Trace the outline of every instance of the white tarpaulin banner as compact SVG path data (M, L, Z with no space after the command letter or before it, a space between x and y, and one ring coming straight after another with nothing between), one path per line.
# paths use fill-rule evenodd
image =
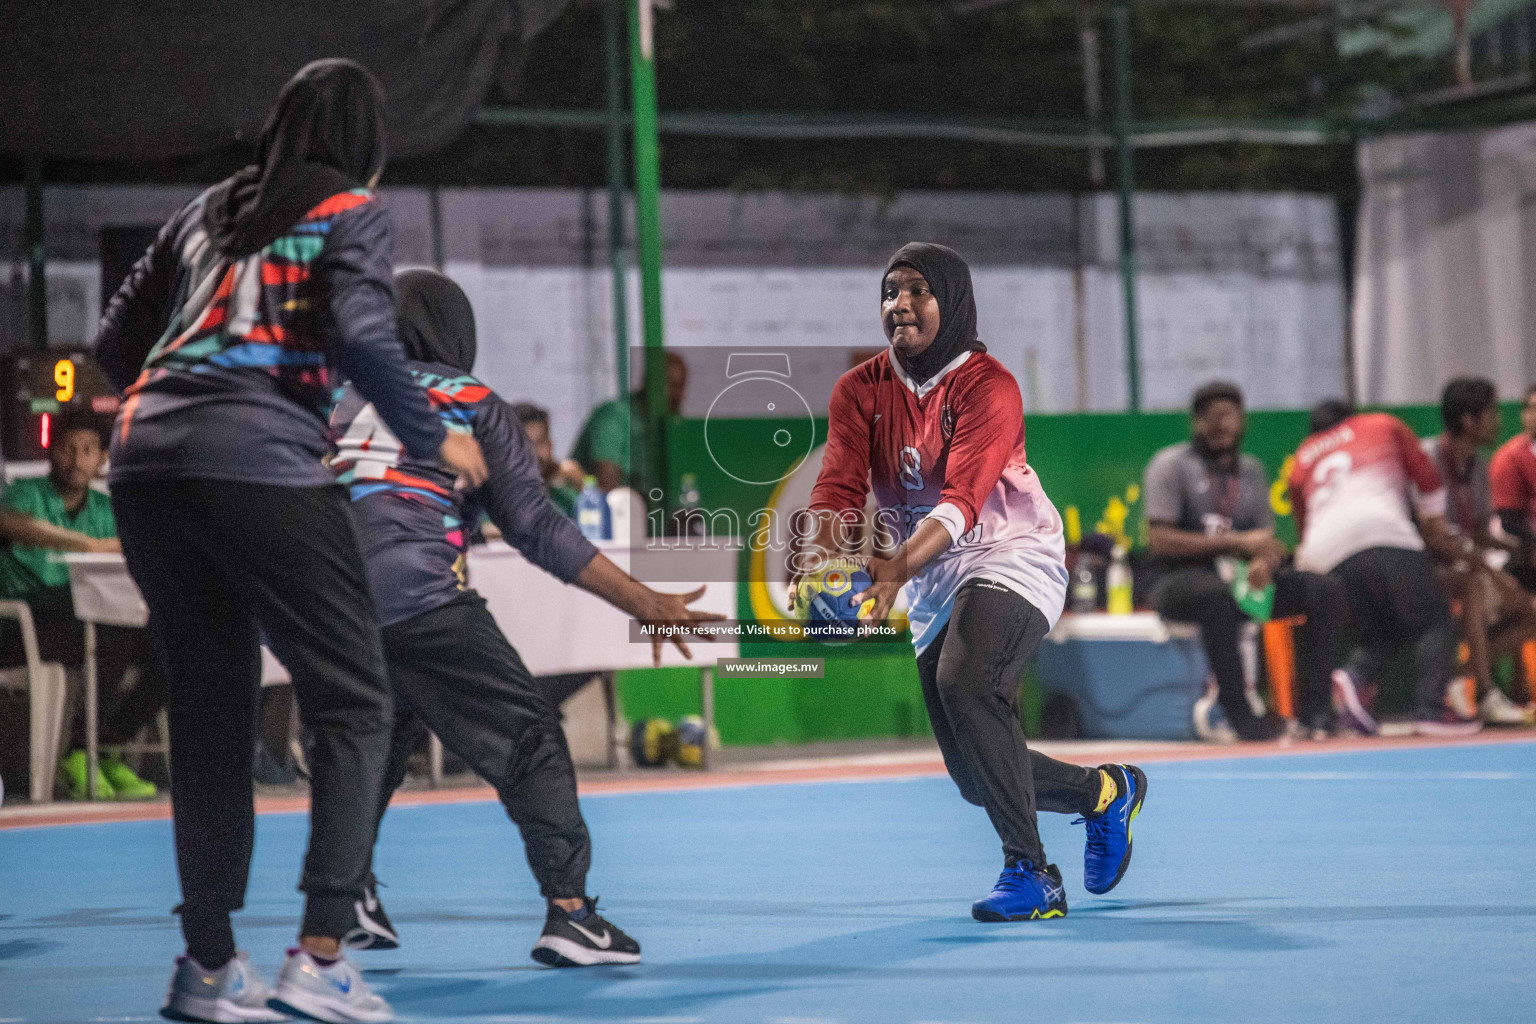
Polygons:
M1399 404L1438 402L1444 381L1463 374L1493 379L1502 398L1516 400L1536 377L1536 122L1490 130L1400 135L1362 141L1358 158L1362 186L1353 306L1355 383L1362 403Z

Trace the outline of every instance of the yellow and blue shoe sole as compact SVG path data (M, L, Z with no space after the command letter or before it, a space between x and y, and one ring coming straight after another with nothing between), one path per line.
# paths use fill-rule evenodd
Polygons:
M1127 824L1127 846L1116 876L1109 886L1095 895L1103 895L1113 890L1123 878L1131 860L1133 845L1133 836L1130 826L1139 814L1144 801L1147 789L1147 781L1145 773L1135 766L1126 764L1117 765L1134 779L1137 790Z

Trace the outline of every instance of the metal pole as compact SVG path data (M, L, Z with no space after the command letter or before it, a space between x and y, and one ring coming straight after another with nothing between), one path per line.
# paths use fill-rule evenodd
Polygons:
M1079 6L1079 41L1083 66L1085 116L1096 131L1101 130L1102 116L1102 84L1101 49L1098 25L1094 11L1086 3ZM1091 187L1096 190L1104 187L1106 172L1103 150L1095 147L1088 150L1088 168Z
M623 65L623 0L605 0L606 86L607 114L606 125L609 259L612 279L613 326L616 366L617 394L622 400L629 392L629 349L627 311L627 281L625 188L626 168L624 154L625 143Z
M705 665L700 669L701 697L701 717L703 722L704 736L701 746L701 767L709 769L711 758L710 751L715 733L715 670L713 666Z
M1115 66L1116 107L1113 123L1113 132L1118 160L1117 187L1119 202L1120 240L1120 264L1125 322L1126 368L1130 412L1141 412L1136 291L1136 270L1134 216L1134 162L1130 136L1132 124L1131 93L1130 10L1128 0L1116 0L1111 11L1111 19Z
M433 184L428 190L430 239L433 264L438 273L443 273L445 266L445 250L440 187Z
M646 351L645 370L645 407L646 413L644 486L647 494L655 487L663 490L662 506L667 506L666 437L667 411L661 299L661 247L659 205L659 148L653 38L654 9L651 0L629 0L637 235L641 285L643 339Z
M87 799L94 802L98 797L96 779L99 765L98 728L98 671L96 622L89 620L83 622L84 640L84 689L86 745Z
M29 311L28 315L29 339L34 348L43 349L48 346L46 279L46 254L44 238L42 159L33 155L25 160L25 229L29 279Z

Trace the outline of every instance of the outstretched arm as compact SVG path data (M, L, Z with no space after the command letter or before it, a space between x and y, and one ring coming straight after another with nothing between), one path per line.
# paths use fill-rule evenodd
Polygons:
M575 584L601 598L638 621L649 625L674 627L685 631L689 625L700 622L723 620L722 614L693 609L688 606L701 598L706 591L704 585L687 594L670 594L658 592L630 576L599 552L576 577ZM653 663L660 667L662 649L669 640L686 657L691 658L691 650L680 634L664 638L659 636L652 639Z
M507 542L520 550L530 561L564 581L579 586L642 622L678 626L691 622L723 619L722 615L688 609L704 592L702 587L688 595L663 594L634 579L601 553L549 499L531 443L512 410L494 396L477 407L474 429L490 462L490 477L477 495ZM658 666L664 639L653 639L653 659ZM687 658L692 656L686 643L678 636L670 639Z

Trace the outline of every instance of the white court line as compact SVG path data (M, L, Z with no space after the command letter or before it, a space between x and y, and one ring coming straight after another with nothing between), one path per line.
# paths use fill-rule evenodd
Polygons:
M1267 780L1345 781L1364 780L1372 781L1413 780L1475 780L1479 781L1528 779L1536 776L1530 772L1490 771L1400 772L1306 771L1276 772L1242 772L1164 771L1154 770L1152 776L1172 779L1205 781L1214 780L1260 781Z

